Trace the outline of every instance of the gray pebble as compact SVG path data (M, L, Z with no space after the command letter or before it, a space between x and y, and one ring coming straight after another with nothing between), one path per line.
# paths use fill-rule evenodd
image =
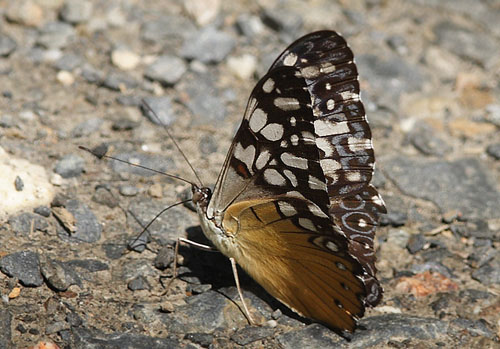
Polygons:
M37 41L38 44L45 48L54 49L63 48L69 44L71 40L73 40L76 34L75 29L69 24L62 22L49 22L40 30L40 34Z
M25 212L10 218L8 222L10 224L12 231L16 234L23 235L27 236L31 231L32 228L34 232L35 231L42 231L46 232L49 226L45 218L44 218L39 215L27 212Z
M43 262L41 263L40 268L41 272L49 286L58 291L65 291L72 285L77 285L81 288L83 287L82 282L80 278L76 272L69 266L65 263L48 258Z
M20 176L16 176L14 183L14 184L16 191L22 191L24 188L24 183Z
M139 276L128 282L128 287L131 291L144 290L149 290L152 288L151 287L147 281L143 276Z
M262 33L264 26L260 18L254 15L245 14L239 15L236 22L236 26L239 32L243 35L249 38L252 38Z
M500 143L496 143L488 146L486 150L487 154L491 156L497 160L500 160Z
M472 272L472 278L478 281L487 286L496 284L496 285L500 284L500 258L496 258L490 262L483 265L478 269Z
M160 270L164 270L168 268L172 263L174 261L175 253L174 249L170 247L165 246L160 249L157 254L155 258L154 263L155 268L159 269Z
M282 7L272 9L265 9L262 14L262 22L272 29L276 31L285 33L292 37L297 36L298 31L302 28L303 24L302 16L296 13L287 10Z
M104 81L105 75L103 72L90 65L87 64L83 66L81 74L82 76L87 82L96 84L100 84Z
M82 260L78 259L79 260L71 260L65 263L68 265L74 267L80 268L90 272L96 272L100 271L109 270L109 265L106 263L99 260L93 259L86 259Z
M121 72L112 72L106 77L102 83L106 87L115 91L121 91L124 89L132 89L138 86L138 81L131 76L125 73Z
M8 57L11 53L15 51L17 47L17 45L16 41L9 36L5 34L0 33L0 56L4 57Z
M66 0L64 5L61 10L60 15L61 19L69 23L73 24L77 24L82 23L87 21L91 18L92 14L93 6L90 1L82 0Z
M36 287L43 285L43 278L40 272L40 265L39 256L37 253L29 251L20 251L8 255L0 259L0 270L7 275L19 279L22 285L29 287L33 286Z
M168 126L175 121L177 117L173 109L172 105L171 98L167 96L163 96L161 97L148 97L144 98L145 103L150 107L148 108L142 104L141 109L143 113L149 120L155 124L160 125ZM149 108L153 110L154 114L153 114Z
M231 340L237 344L243 346L245 346L256 341L264 339L273 335L274 331L273 329L268 327L262 326L263 327L255 326L247 326L237 331L231 336Z
M422 234L413 234L408 241L407 246L406 246L408 250L411 254L414 254L422 250L426 242L425 236Z
M74 216L76 223L76 231L70 234L60 225L57 226L57 232L59 237L64 241L78 243L84 242L91 243L98 241L101 236L102 229L101 225L94 214L86 204L74 199L69 199L65 205L65 208Z
M40 206L36 208L35 207L34 212L44 217L49 217L51 213L51 211L50 207L46 206Z
M157 81L165 85L170 86L175 84L182 76L187 70L187 66L185 62L181 59L175 56L169 55L164 55L159 57L156 61L147 67L144 75L149 79Z
M136 187L131 185L121 185L119 188L119 193L124 196L135 196L140 192L139 188Z
M82 56L77 55L72 53L67 53L63 55L58 59L58 60L54 62L54 68L58 70L71 71L72 71L83 64L83 61Z
M117 207L120 203L118 201L108 189L102 187L98 187L92 197L92 201L93 201L111 208Z
M45 334L49 335L52 334L57 333L61 331L66 329L66 330L70 328L69 324L64 321L57 321L46 326L45 330Z
M145 21L141 29L141 36L144 40L154 42L163 45L167 42L181 43L187 37L196 32L196 27L190 20L185 17L176 15L170 15L166 14L157 20ZM182 31L178 29L182 27Z
M58 161L54 169L54 171L60 175L64 178L76 177L82 174L85 168L85 162L83 158L77 155L72 154L68 154Z
M217 63L222 61L232 50L236 43L235 39L230 35L221 31L219 31L212 27L207 27L192 35L187 39L185 41L180 54L185 58L191 60L195 59L204 63Z

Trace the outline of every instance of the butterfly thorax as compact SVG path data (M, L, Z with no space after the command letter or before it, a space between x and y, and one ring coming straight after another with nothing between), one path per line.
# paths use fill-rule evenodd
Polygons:
M221 252L228 257L235 257L235 251L236 249L232 239L233 235L232 234L228 234L222 226L222 217L214 216L209 216L207 213L208 208L212 194L211 188L205 187L198 187L193 184L192 191L192 200L196 207L202 229L205 235L214 245Z

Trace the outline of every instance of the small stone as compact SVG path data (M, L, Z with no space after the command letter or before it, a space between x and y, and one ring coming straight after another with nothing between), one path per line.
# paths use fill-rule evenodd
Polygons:
M136 53L126 49L118 49L113 51L111 55L111 59L112 63L120 69L125 70L131 70L137 67L140 62L141 58Z
M247 326L237 331L231 336L231 340L237 344L243 346L245 346L256 341L264 339L273 335L274 331L273 329L269 327Z
M232 50L236 43L235 39L231 36L212 27L207 27L192 35L185 41L180 54L185 58L191 60L195 59L205 63L217 63L223 60Z
M262 19L263 23L270 27L271 29L293 35L298 32L301 28L303 24L302 18L299 14L289 11L282 7L272 9L266 9L262 14Z
M418 274L412 277L401 277L396 285L395 290L402 293L412 293L416 297L423 297L440 292L448 292L458 290L458 285L448 278L438 273L424 272L425 273Z
M71 154L68 154L58 161L55 167L54 171L58 174L65 178L77 177L83 173L85 165L84 159L79 156Z
M406 247L411 254L414 254L418 252L424 248L426 241L425 236L422 234L412 234L409 239Z
M64 86L70 86L75 82L75 78L73 74L71 72L62 70L64 71L59 71L56 76L57 81L63 85Z
M62 71L66 71L70 72L72 71L83 64L83 60L82 57L72 53L65 53L67 54L63 54L60 58L55 61L53 65L55 69Z
M52 334L57 333L65 329L69 329L71 327L66 322L62 321L57 321L46 326L45 333L48 335ZM44 344L43 348L49 348L51 347L45 344Z
M136 187L131 185L121 185L119 188L119 193L124 196L135 196L140 192L139 188Z
M91 243L98 241L101 236L102 229L101 225L94 214L86 204L74 199L70 199L65 204L65 208L71 213L75 220L76 229L74 233L70 233L64 229L61 225L57 225L57 235L64 241L76 243L80 243L84 242Z
M163 186L160 184L162 183L155 183L149 187L148 192L149 195L155 198L162 198L163 196Z
M50 183L55 186L61 186L64 182L64 180L62 176L54 172L50 178Z
M99 118L90 118L78 124L72 131L72 136L76 138L88 136L94 134L98 132L103 123L103 119Z
M189 80L185 87L185 91L188 97L185 103L190 111L194 114L195 118L194 121L198 124L215 124L224 120L226 116L226 109L225 104L217 92L217 89L210 76L198 75L197 79Z
M69 24L62 22L50 22L43 26L40 31L40 35L38 38L37 43L43 47L50 49L60 49L65 47L75 37L76 33L75 29Z
M478 281L485 285L489 285L500 284L500 258L496 258L490 262L483 265L478 269L474 271L471 275L473 279Z
M48 224L46 220L38 215L29 212L25 212L15 216L9 219L8 223L9 223L13 232L18 235L23 235L27 236L33 231L42 231L46 232L48 228Z
M415 148L421 152L426 155L430 155L443 156L451 152L451 147L435 132L433 128L428 125L424 123L420 123L413 127L413 128L407 136Z
M488 146L486 150L487 154L493 157L494 159L499 160L500 160L500 143L496 143Z
M183 3L185 9L187 13L195 19L198 25L204 26L213 21L217 16L219 12L221 0L185 0Z
M89 272L96 272L100 271L109 270L110 268L108 264L99 260L93 259L79 259L75 260L71 260L65 263L69 266L79 268Z
M388 210L390 211L386 214L382 215L380 219L380 224L381 226L385 226L389 225L393 227L397 227L402 226L407 222L408 218L407 214L404 212L392 210Z
M103 82L102 81L103 86L115 91L120 91L122 92L137 87L138 83L133 77L124 73L114 72L107 76Z
M46 206L39 206L34 209L34 212L44 217L49 217L51 213L51 211L50 207Z
M410 234L406 231L402 229L390 229L388 233L387 242L390 243L394 244L402 248L406 247L408 242L410 238Z
M262 34L264 30L264 25L259 17L254 15L250 15L245 13L241 15L237 18L236 25L239 32L245 36L251 38L258 35Z
M101 71L96 69L96 68L89 65L84 65L82 69L81 75L86 81L90 83L99 84L103 82L104 78L104 73Z
M144 75L149 79L157 81L165 85L170 86L175 84L182 76L187 70L187 66L185 62L181 59L175 56L169 55L165 55L159 57L154 63L148 66L146 70Z
M394 35L387 38L387 42L390 47L395 50L398 54L402 55L406 55L408 52L408 47L406 41L404 37L399 35Z
M82 288L82 282L80 278L76 272L69 266L59 261L53 260L48 258L43 262L41 263L40 268L41 272L45 279L48 285L58 291L65 291L72 285L77 285Z
M160 125L168 126L177 119L171 103L171 98L167 96L163 96L161 97L148 97L144 98L144 102L149 106L149 108L141 104L141 109L143 113L149 120L155 124Z
M24 188L24 183L20 176L16 176L15 182L14 183L16 191L22 191Z
M103 187L98 187L92 197L92 201L93 201L111 208L117 207L119 204L118 200L117 200L109 190Z
M20 294L21 292L21 288L19 287L14 287L8 295L8 298L11 299L17 298Z
M135 278L128 283L128 288L132 291L145 290L149 290L151 287L147 281L143 276L139 276Z
M448 224L453 223L453 222L461 217L461 215L460 211L454 210L453 210L445 212L442 216L442 222Z
M29 26L37 27L41 25L44 17L42 8L37 4L33 1L25 0L17 1L10 2L10 6L7 8L6 15L7 19L12 22L18 23Z
M255 73L257 66L257 60L255 56L249 54L245 54L238 57L230 57L227 62L228 68L232 71L234 75L243 80L247 80L251 78Z
M175 250L167 246L165 246L160 249L155 258L154 263L155 268L159 269L160 270L164 270L168 268L172 263L173 262L175 257Z
M4 57L8 57L12 52L14 52L17 47L17 43L9 36L5 34L0 33L0 56Z
M93 9L93 5L90 1L82 0L66 0L64 5L60 13L60 17L66 22L73 24L77 24L81 23L86 22L91 18Z
M40 270L40 265L39 256L37 253L29 251L22 251L20 252L12 253L0 259L0 270L7 275L19 279L22 285L29 287L37 287L43 285L43 279Z

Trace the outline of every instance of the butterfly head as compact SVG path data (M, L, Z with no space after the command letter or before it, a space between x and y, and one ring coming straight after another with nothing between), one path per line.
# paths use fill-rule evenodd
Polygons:
M193 184L192 189L192 200L195 205L199 205L201 207L206 207L208 204L210 200L212 193L211 189L207 187L201 187L201 188Z

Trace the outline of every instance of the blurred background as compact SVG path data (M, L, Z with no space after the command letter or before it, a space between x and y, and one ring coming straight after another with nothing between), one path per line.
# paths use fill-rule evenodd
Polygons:
M31 347L44 341L60 347L207 347L291 348L306 347L495 347L500 333L500 258L498 251L500 224L500 84L500 2L492 0L350 0L272 1L172 0L154 1L116 0L0 0L0 294L0 347ZM350 344L324 327L299 319L272 299L245 275L242 279L245 294L263 327L250 327L234 301L236 294L228 261L222 256L181 248L181 276L166 290L160 277L171 273L174 243L179 235L203 242L196 215L184 206L175 207L158 218L151 227L148 247L140 245L130 252L126 245L165 207L190 196L190 188L183 183L115 162L100 161L77 147L107 149L110 155L192 180L193 174L162 128L140 104L144 98L175 137L206 184L214 184L253 87L284 47L305 33L327 28L342 33L354 52L359 70L363 99L373 134L377 166L374 182L389 206L377 235L378 274L385 290L384 300L377 308L368 310Z

